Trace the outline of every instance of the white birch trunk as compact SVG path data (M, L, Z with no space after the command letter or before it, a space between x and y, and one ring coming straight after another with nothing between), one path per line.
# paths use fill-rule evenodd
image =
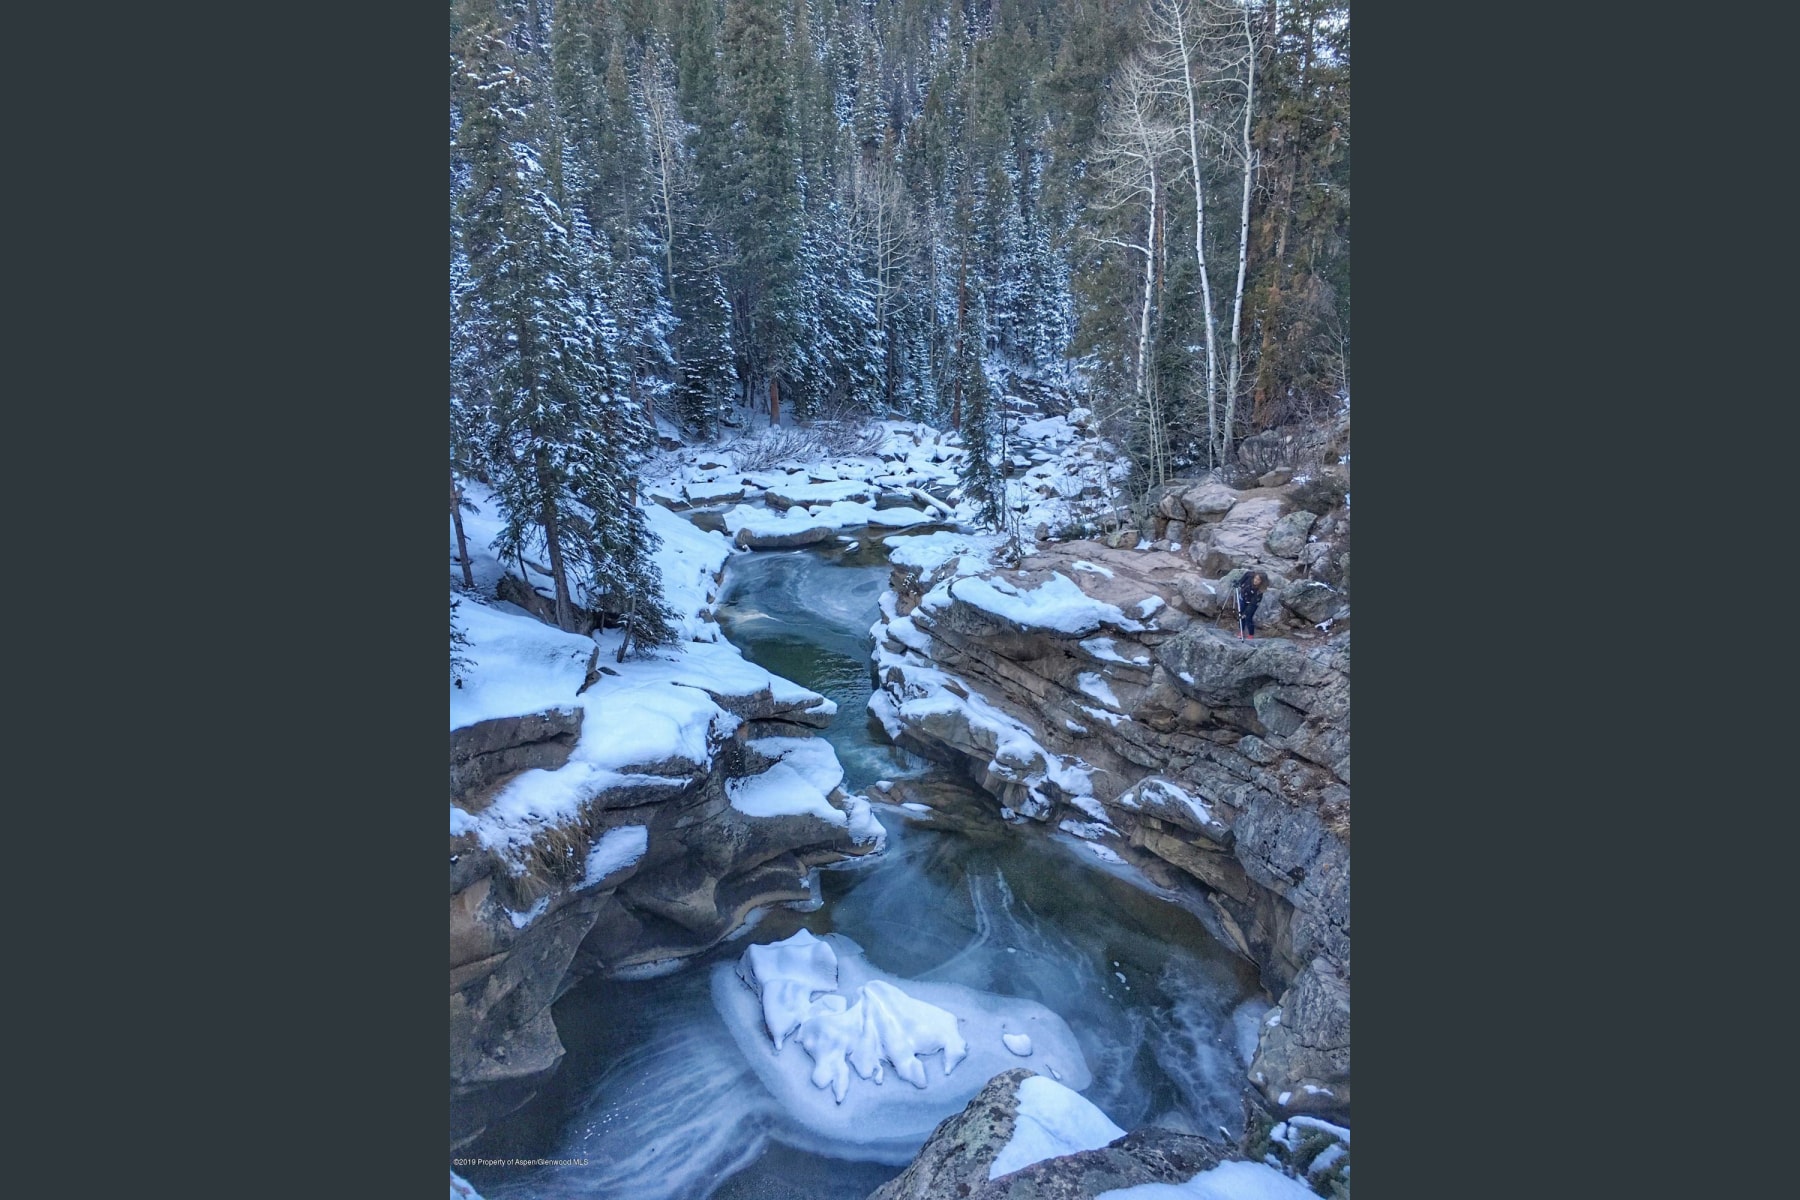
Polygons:
M1251 24L1249 7L1245 6L1243 13L1246 60L1246 93L1242 131L1243 183L1238 244L1237 269L1231 332L1231 346L1224 419L1223 458L1230 454L1236 399L1239 393L1242 365L1240 338L1242 304L1245 286L1250 204L1255 165L1251 134L1252 118L1254 109L1256 48Z
M1205 194L1202 162L1198 149L1199 116L1192 70L1192 44L1183 3L1176 0L1169 13L1175 35L1176 49L1180 57L1184 100L1187 111L1186 127L1191 175L1194 193L1196 262L1201 289L1206 351L1206 404L1209 456L1219 444L1217 420L1217 387L1218 365L1216 326L1209 274L1205 256L1204 225Z
M1147 358L1150 339L1150 323L1154 277L1154 259L1151 247L1147 243L1144 249L1145 267L1136 378L1136 392L1141 400L1147 400ZM1155 206L1158 192L1158 181L1153 157L1151 159L1149 196L1147 208L1147 220L1146 243L1150 242L1154 235Z

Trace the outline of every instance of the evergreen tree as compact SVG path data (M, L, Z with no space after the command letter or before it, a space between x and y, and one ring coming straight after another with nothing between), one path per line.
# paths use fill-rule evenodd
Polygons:
M728 0L722 32L721 86L732 121L729 130L730 158L723 171L721 224L725 227L734 254L729 275L740 376L750 386L767 389L771 420L779 420L781 378L800 360L804 298L801 278L804 219L800 180L801 150L793 118L793 97L781 0Z
M1350 23L1345 0L1300 0L1268 13L1265 38L1264 101L1256 138L1269 200L1255 226L1248 300L1257 357L1253 375L1251 424L1258 429L1331 410L1349 383Z
M648 531L637 505L633 458L648 440L643 415L620 391L612 360L613 334L595 278L592 240L552 196L555 186L538 148L556 139L558 125L537 102L543 92L532 71L547 69L519 52L517 30L494 13L475 10L465 22L461 42L458 147L467 174L455 227L467 265L460 311L486 395L481 456L505 520L494 551L523 568L539 555L547 559L557 626L571 631L582 625L584 605L628 613L638 645L669 636Z
M962 438L966 454L958 470L964 495L976 504L978 520L992 530L999 531L1006 527L1006 481L994 458L1001 453L1002 431L997 401L980 358L971 354L965 361L962 376Z
M1002 437L991 378L1072 371L1064 382L1120 399L1123 443L1150 473L1214 459L1250 428L1317 417L1347 389L1349 353L1349 26L1346 0L1298 0L1286 5L1209 0L453 0L452 504L464 479L490 482L506 520L510 562L548 558L561 616L585 605L623 619L646 594L647 532L632 514L636 467L661 415L706 438L730 421L734 400L801 420L853 411L897 412L988 438ZM1149 121L1185 129L1147 194L1120 208L1104 178L1120 147L1102 133L1102 100L1117 96L1130 59L1153 59ZM1178 7L1197 33L1170 55L1167 21ZM659 637L652 613L630 644ZM1175 86L1185 63L1194 86Z
M450 648L449 667L451 682L460 689L463 680L477 663L469 655L470 642L459 624L458 617L459 599L453 594L450 599Z

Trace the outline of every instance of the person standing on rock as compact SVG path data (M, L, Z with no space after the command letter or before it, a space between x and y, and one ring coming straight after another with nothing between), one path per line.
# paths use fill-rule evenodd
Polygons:
M1267 578L1261 571L1254 571L1241 576L1236 589L1236 603L1239 620L1238 638L1242 640L1254 640L1254 616L1267 586Z

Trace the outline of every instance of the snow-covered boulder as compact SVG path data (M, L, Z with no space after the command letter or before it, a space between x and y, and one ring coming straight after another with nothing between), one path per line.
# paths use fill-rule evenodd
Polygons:
M847 480L833 480L825 482L785 482L768 487L763 499L770 507L783 510L798 506L829 504L841 501L868 502L875 492L867 483Z
M1177 1184L1220 1165L1231 1149L1202 1137L1153 1128L1127 1135L1095 1105L1070 1089L1021 1067L994 1077L957 1116L940 1126L906 1170L874 1193L869 1200L936 1200L956 1196L975 1200L1068 1200L1112 1194L1112 1189ZM1264 1168L1277 1183L1294 1183L1272 1169ZM1145 1191L1145 1200L1165 1194L1166 1188ZM1243 1193L1246 1200L1262 1193Z

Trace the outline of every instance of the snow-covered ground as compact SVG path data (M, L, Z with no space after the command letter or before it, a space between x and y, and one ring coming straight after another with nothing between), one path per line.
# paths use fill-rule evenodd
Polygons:
M1264 1164L1233 1160L1199 1173L1180 1184L1146 1184L1098 1193L1094 1200L1316 1200L1317 1193L1298 1181Z
M566 764L557 770L528 769L507 783L478 815L450 805L450 834L474 834L480 844L510 859L546 828L573 820L583 806L608 790L626 785L683 788L688 772L710 766L717 747L741 722L715 699L769 692L774 700L826 716L836 711L834 702L745 660L709 617L717 595L717 574L731 550L728 540L656 505L646 505L646 517L662 541L655 557L682 642L617 664L618 631L576 636L547 625L516 605L490 598L503 569L488 548L500 530L499 508L479 483L465 488L480 511L464 515L478 594L456 589L460 568L451 565L452 592L462 600L456 617L470 644L464 652L471 664L450 692L450 729L455 730L481 721L553 710L583 710L582 732ZM807 746L771 746L766 753L777 761L770 776L735 782L734 806L750 815L769 817L808 812L849 829L860 842L883 836L865 801L856 801L846 813L825 800L844 773L824 740L782 739ZM595 848L579 888L592 886L640 858L645 847L615 840L623 831L613 830ZM610 669L577 695L592 663ZM549 582L527 566L530 576L547 591ZM528 913L514 918L521 927L533 917Z
M652 499L683 508L725 505L721 517L730 535L746 530L758 537L801 535L866 526L897 528L936 522L971 530L977 526L976 505L962 495L958 472L966 453L959 436L913 422L883 421L870 425L879 442L873 453L862 455L811 454L762 466L751 441L685 448L657 455L645 469L645 491ZM1006 481L1008 509L1028 539L1040 523L1053 531L1080 523L1093 523L1129 470L1108 442L1086 434L1062 415L1014 422L1005 447L1016 474ZM986 548L989 553L1005 538L995 536Z

